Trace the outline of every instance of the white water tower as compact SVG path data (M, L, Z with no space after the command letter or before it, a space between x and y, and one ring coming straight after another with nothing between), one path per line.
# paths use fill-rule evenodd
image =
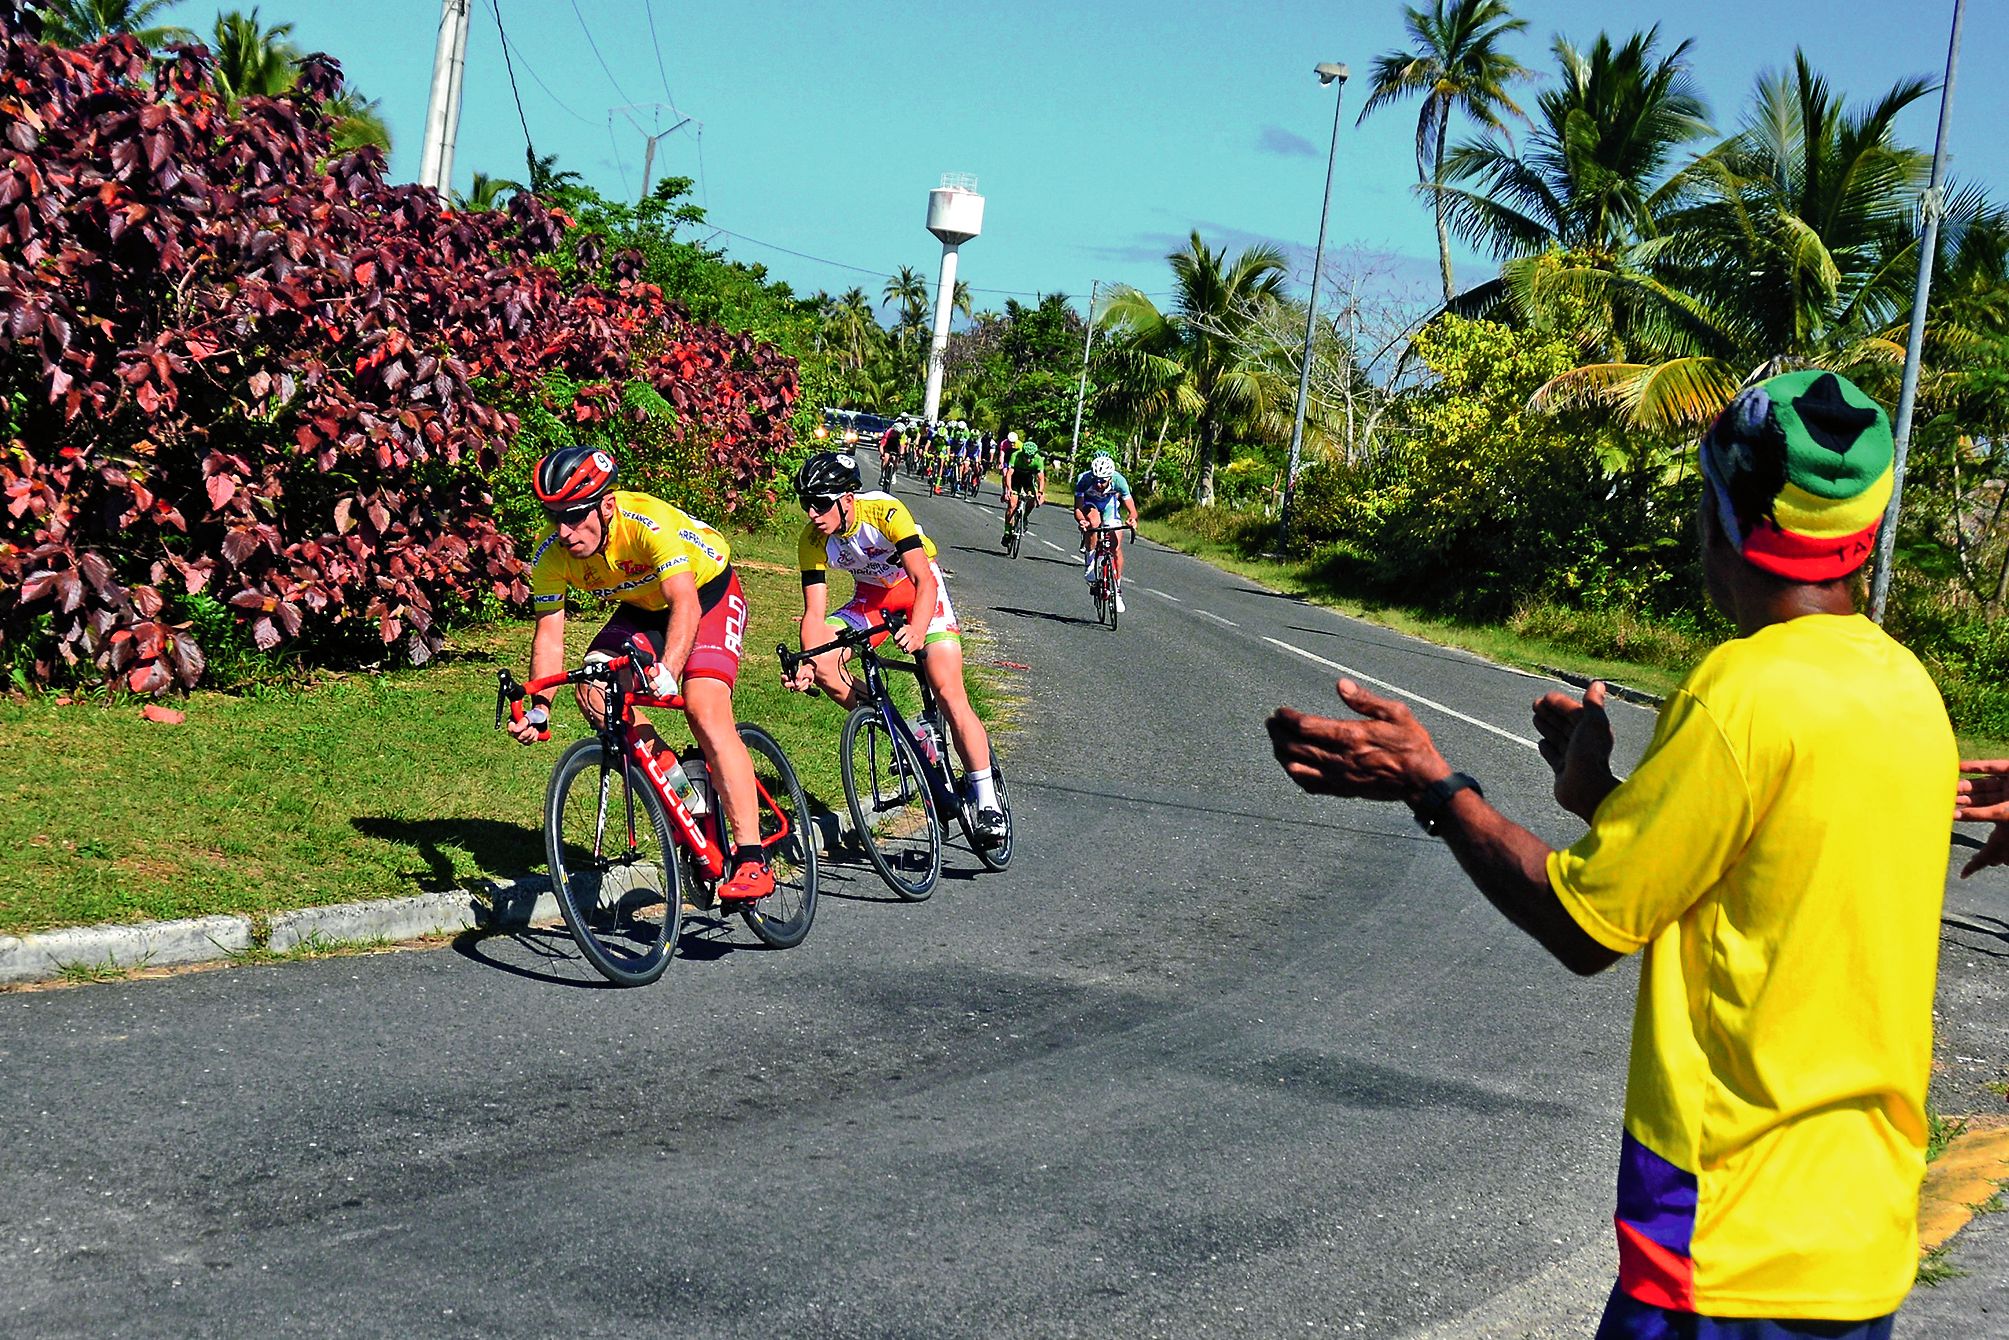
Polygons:
M972 174L948 173L929 195L927 228L943 245L933 331L928 364L924 416L931 422L938 417L960 244L981 234L984 199L976 190L977 178Z

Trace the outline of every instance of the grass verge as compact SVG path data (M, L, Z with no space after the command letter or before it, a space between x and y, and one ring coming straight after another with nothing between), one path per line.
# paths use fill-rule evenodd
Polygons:
M524 749L493 728L495 668L527 674L529 622L509 621L458 633L448 654L424 669L323 675L309 685L236 694L198 693L178 705L187 718L174 726L143 720L139 701L121 697L59 706L57 697L0 699L0 725L12 747L0 752L0 933L17 934L63 926L229 914L258 915L369 898L473 887L542 869L541 809L546 781L563 743L584 730L575 709L562 699L552 742ZM842 714L827 701L784 691L772 648L796 642L800 603L792 534L737 538L734 553L752 613L735 701L739 718L767 728L790 755L813 802L843 808L836 747ZM602 620L590 608L568 620L568 647L576 661ZM980 712L999 708L994 680L979 673L971 692Z

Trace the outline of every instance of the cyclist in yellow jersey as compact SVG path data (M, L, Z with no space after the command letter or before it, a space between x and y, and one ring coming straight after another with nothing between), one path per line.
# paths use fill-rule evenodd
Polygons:
M630 638L642 637L659 657L664 675L651 691L683 694L687 718L714 780L735 844L729 863L733 873L719 891L721 900L751 900L773 893L774 882L758 839L757 791L750 757L738 731L731 700L741 655L748 609L724 538L717 530L658 498L614 489L618 471L612 455L601 449L583 445L553 452L538 461L533 488L552 523L533 550L531 588L535 622L530 672L532 680L559 672L563 663L567 591L583 591L618 601L613 614L591 644L587 660L622 656ZM549 696L535 702L510 732L529 745L549 719ZM597 723L604 706L599 688L581 685L577 697L582 714ZM665 747L652 726L637 712L638 735L651 750Z
M996 797L987 731L969 704L964 684L961 634L936 557L936 549L901 501L884 492L863 493L855 457L826 451L811 457L798 471L793 484L809 520L797 542L804 601L800 632L804 648L822 643L827 629L848 627L862 631L882 623L884 611L895 610L909 617L894 637L901 649L914 654L946 717L950 733L965 764L978 814L978 836L993 840L1004 835L1004 818ZM800 692L816 685L847 710L858 702L855 683L843 665L850 652L837 650L799 667L788 686ZM854 598L835 612L828 612L827 576L832 567L853 574Z

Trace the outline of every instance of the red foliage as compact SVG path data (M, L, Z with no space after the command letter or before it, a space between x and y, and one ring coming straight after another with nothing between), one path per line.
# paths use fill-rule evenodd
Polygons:
M18 644L46 614L56 656L34 665L43 682L92 667L143 694L197 683L206 657L187 623L169 623L178 598L203 591L237 610L259 648L380 645L422 662L440 646L439 607L488 593L522 599L521 565L492 519L486 483L517 425L483 401L557 370L588 387L573 410L582 425L620 410L619 385L642 376L679 411L678 431L695 435L733 491L755 486L790 440L787 419L797 388L792 361L749 338L691 324L650 284L564 285L549 260L570 222L534 198L518 195L505 213L453 213L421 187L385 185L381 155L369 148L332 160L324 100L341 85L334 61L310 57L294 95L249 101L227 118L210 89L207 51L183 46L152 62L130 37L71 51L38 45L24 29L18 0L0 0L0 488L0 644Z

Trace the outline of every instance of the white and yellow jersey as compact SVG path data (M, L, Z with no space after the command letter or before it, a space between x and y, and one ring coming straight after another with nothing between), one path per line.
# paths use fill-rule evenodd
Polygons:
M805 585L822 582L831 568L851 573L859 584L890 588L907 579L901 556L919 547L931 562L936 556L936 547L920 528L906 505L890 494L876 491L855 494L853 524L846 530L826 538L812 525L805 525L798 542L799 565Z

